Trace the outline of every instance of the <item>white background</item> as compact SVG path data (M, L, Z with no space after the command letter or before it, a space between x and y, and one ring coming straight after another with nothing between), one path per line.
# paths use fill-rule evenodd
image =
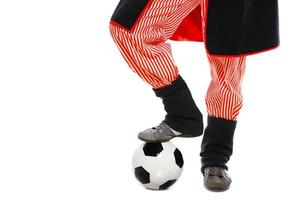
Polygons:
M287 1L280 1L280 23L281 45L279 49L249 57L243 84L244 103L235 134L233 155L228 163L230 175L233 181L230 190L222 193L214 193L204 190L199 157L201 137L194 139L174 139L173 143L182 151L185 161L184 170L179 180L169 191L147 191L135 179L131 170L131 156L136 147L142 143L135 137L139 131L157 124L165 115L161 101L156 97L150 87L129 69L111 38L108 29L108 22L118 1L82 0L1 0L0 5L0 200L36 200L137 199L227 199L299 199L299 116L300 111L299 104L299 30L296 24L298 6ZM186 42L172 42L174 57L182 75L188 83L197 104L206 118L204 97L210 80L209 68L202 43Z

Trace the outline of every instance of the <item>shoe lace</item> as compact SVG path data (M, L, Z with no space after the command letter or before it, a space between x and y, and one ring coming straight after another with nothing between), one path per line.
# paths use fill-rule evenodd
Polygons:
M157 127L152 127L152 129L157 130L159 130L155 132L156 137L159 138L160 138L164 135L169 135L169 133L170 132L166 131L163 130L168 128L168 125L164 123L161 122L161 123L156 126Z
M211 167L208 173L209 176L217 176L222 178L223 176L222 170L220 168L216 167Z
M165 128L165 124L161 123L155 127L152 127L152 129L154 129L161 130Z

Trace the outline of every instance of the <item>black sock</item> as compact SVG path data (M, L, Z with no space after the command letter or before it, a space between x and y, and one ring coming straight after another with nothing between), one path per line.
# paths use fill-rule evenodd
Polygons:
M201 147L201 154L200 152L202 166L201 171L204 175L204 168L210 166L215 166L222 167L227 170L229 169L226 164L229 160L232 154L233 146L233 142L234 132L236 127L237 121L224 119L222 118L217 118L212 116L208 116L207 123L202 140Z
M203 131L203 121L202 114L196 105L193 99L190 91L186 83L182 77L179 74L178 77L172 84L162 88L153 89L157 97L159 97L163 100L164 108L167 113L163 121L167 124L173 129L184 134L192 136L197 136L202 135Z

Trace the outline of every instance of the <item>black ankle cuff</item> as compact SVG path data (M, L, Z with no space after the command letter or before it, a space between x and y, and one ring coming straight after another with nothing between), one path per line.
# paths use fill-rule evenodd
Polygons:
M214 117L212 116L208 116L207 121L207 127L205 128L204 135L202 140L201 149L201 154L200 152L202 166L201 171L203 173L205 167L210 166L219 166L228 169L226 165L230 158L232 154L233 146L233 142L234 132L236 127L237 121Z
M235 130L237 122L236 120L230 120L222 118L218 118L213 116L208 115L207 118L207 131L209 131L218 134L223 134L231 139L232 136L233 138L233 134Z
M192 137L200 136L203 131L203 125L202 114L196 105L194 101L191 93L186 83L182 77L179 74L178 77L172 84L162 88L157 89L153 89L157 97L159 97L162 99L166 113L165 119L163 121L173 129L186 135Z
M159 97L167 96L171 94L186 84L182 77L178 74L178 75L177 79L172 82L172 84L161 88L155 89L156 88L152 88L155 93L156 96Z

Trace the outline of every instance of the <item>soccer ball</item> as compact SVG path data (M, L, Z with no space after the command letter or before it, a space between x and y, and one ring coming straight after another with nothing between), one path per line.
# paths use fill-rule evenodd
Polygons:
M167 189L174 184L181 174L183 169L184 161L181 153L177 147L169 141L168 142L158 143L145 143L138 147L135 151L132 158L132 164L135 176L139 182L143 184L144 187L148 189L159 190L163 190Z

